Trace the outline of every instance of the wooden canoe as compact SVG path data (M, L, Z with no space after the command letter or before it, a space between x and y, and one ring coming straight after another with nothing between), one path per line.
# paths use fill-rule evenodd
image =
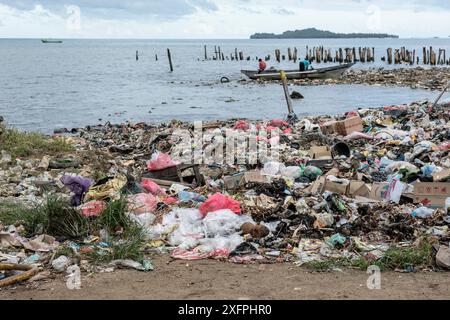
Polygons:
M336 66L316 69L300 72L302 71L296 70L285 70L285 72L287 79L332 79L340 77L343 73L354 65L354 63L348 63ZM258 79L270 81L271 80L281 80L280 70L275 70L269 69L259 74L258 71L248 70L241 70L241 73L245 74L248 77L253 80L258 80Z

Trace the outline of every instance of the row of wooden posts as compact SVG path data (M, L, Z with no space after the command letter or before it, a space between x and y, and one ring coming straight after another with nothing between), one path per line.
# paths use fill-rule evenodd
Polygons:
M432 49L434 47L423 47L422 52L422 59L420 59L419 54L416 55L416 50L409 50L404 47L398 49L387 48L387 58L383 56L382 60L386 61L390 64L402 64L404 63L413 65L415 64L419 65L421 61L423 65L450 65L450 59L447 59L446 50L439 48L438 53Z
M340 48L334 52L330 49L325 49L323 46L310 48L306 46L306 58L312 62L319 63L336 62L343 63L354 63L358 62L362 63L371 62L375 62L375 48L366 47L352 48ZM398 49L387 48L387 57L382 57L381 60L391 64L420 64L421 60L424 65L450 65L450 56L447 60L446 49L439 49L438 53L431 48L423 47L422 60L416 54L416 50L409 50L404 47ZM252 57L245 57L243 52L235 48L234 52L229 56L224 53L219 46L215 46L212 60L223 61L224 60L232 60L240 61L245 60L250 61ZM296 63L299 59L298 51L296 47L287 49L287 56L282 54L279 48L275 50L275 60L279 62L287 60ZM167 52L169 62L170 72L174 71L170 49L168 47ZM204 60L211 60L208 56L207 46L205 44L204 49ZM271 61L271 54L264 57L265 61ZM136 50L136 61L139 61L139 52ZM155 55L155 60L158 61L158 55Z
M322 46L310 48L306 46L306 58L312 62L319 63L325 63L329 62L340 63L368 63L375 62L375 47L366 47L340 48L336 50L326 49ZM380 61L386 61L390 64L394 63L399 64L407 63L414 64L420 64L420 60L424 65L450 65L450 59L447 59L446 49L439 49L437 54L431 46L429 49L423 47L423 59L421 61L415 50L408 50L404 47L398 49L387 48L387 57L383 56ZM208 56L207 46L205 44L204 49L204 60L215 60L219 61L228 60L232 60L240 61L245 60L250 61L252 57L246 56L236 48L235 51L228 56L222 51L220 46L214 46L214 53L212 57ZM283 54L280 49L276 49L274 57L275 61L279 62L287 60L296 63L300 58L298 50L295 46L294 48L287 48L287 55ZM270 54L264 57L264 61L270 61L272 57ZM256 56L255 60L260 59Z

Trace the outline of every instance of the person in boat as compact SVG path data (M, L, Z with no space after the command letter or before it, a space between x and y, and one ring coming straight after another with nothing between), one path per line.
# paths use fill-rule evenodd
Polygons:
M259 66L258 73L261 73L266 70L267 66L266 62L264 60L260 59L259 60Z
M301 72L308 71L308 70L313 68L311 68L311 64L309 60L305 58L305 59L300 61L299 66Z

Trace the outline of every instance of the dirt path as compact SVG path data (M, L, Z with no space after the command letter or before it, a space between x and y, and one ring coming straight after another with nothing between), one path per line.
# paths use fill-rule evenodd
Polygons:
M82 274L82 290L68 290L64 279L61 275L56 278L0 290L0 299L199 299L450 299L450 278L448 273L431 273L425 272L410 274L404 274L391 272L382 273L381 290L367 290L366 282L369 275L362 271L346 270L327 273L316 273L291 264L261 265L239 265L208 260L191 262L181 261L168 262L169 256L160 256L153 259L156 271L145 273L128 270L119 270L112 273L105 273L92 275Z

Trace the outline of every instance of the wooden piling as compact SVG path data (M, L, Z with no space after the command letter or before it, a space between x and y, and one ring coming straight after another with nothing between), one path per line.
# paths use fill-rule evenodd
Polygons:
M423 64L426 65L427 63L427 52L426 47L423 47Z
M136 61L140 60L139 59L139 53L137 49L136 51Z
M288 60L291 61L293 60L292 52L290 46L287 50L288 54Z
M392 48L388 48L387 53L388 59L388 63L391 64L392 64L393 60L393 50Z
M170 71L172 72L174 71L172 61L171 53L169 48L168 47L167 52L168 58L170 67Z
M158 56L159 55L155 54L155 61L158 61Z
M204 45L204 57L205 61L208 60L207 51L207 45Z

